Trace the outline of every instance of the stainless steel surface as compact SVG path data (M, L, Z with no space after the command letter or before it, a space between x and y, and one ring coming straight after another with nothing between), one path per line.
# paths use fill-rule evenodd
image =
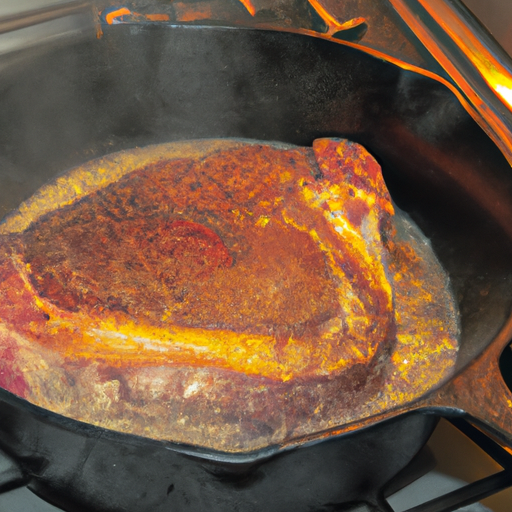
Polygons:
M481 22L485 26L508 53L512 55L512 2L509 0L462 0L465 4Z
M88 1L36 0L0 0L0 54L43 43L63 37L76 37L86 34L92 35L95 29L92 2Z
M86 1L77 1L72 1L48 5L22 12L10 15L0 17L0 34L9 32L33 26L38 24L76 14L91 8L90 2Z

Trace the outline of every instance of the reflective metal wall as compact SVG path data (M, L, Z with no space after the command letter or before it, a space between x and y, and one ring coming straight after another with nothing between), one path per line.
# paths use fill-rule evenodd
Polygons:
M512 0L462 0L465 4L473 13L487 28L507 52L512 55Z

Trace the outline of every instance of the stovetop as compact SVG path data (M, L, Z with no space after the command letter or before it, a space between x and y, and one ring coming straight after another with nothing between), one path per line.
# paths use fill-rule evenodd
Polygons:
M393 512L405 512L436 498L462 488L468 483L479 480L499 472L501 468L494 460L446 420L442 419L433 434L427 445L409 467L406 471L419 477L407 486L389 496L387 500ZM43 501L26 488L20 488L0 494L0 511L19 512L59 512L62 510ZM463 512L509 512L512 501L512 487L483 500L455 510ZM0 457L0 474L8 468L8 463ZM367 506L361 506L349 512L368 512Z
M394 512L403 512L432 499L461 487L466 483L482 479L499 471L501 467L445 419L441 420L426 448L421 455L424 468L427 472L412 483L389 497L388 502ZM508 0L464 0L466 4L484 23L507 51L512 52L512 3ZM0 36L0 53L26 44L83 30L86 16L77 15L35 27ZM59 509L43 501L26 488L20 488L0 494L0 511L19 512L58 512ZM482 501L459 509L465 512L509 512L512 501L512 487ZM0 16L4 16L58 2L54 0L2 0L0 7ZM0 457L0 476L7 463ZM364 507L353 511L363 512Z
M460 488L467 483L476 481L498 472L502 469L495 461L447 421L442 419L434 432L426 447L430 452L435 462L433 469L405 488L389 498L389 502L395 512L402 512L425 502ZM512 487L485 499L481 502L459 509L464 512L509 512L512 501Z

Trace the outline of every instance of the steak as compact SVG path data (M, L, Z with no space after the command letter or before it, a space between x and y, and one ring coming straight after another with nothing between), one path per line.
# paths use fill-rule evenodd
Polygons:
M403 235L377 161L360 145L341 139L317 139L311 148L245 141L199 141L154 147L108 156L106 166L97 161L69 172L38 193L2 224L0 239L0 335L4 365L0 380L2 387L42 407L88 422L126 432L227 450L252 449L315 429L328 428L341 420L339 410L354 410L376 401L385 385L397 343L424 322L438 322L427 340L456 349L456 318L443 271L420 254L420 243ZM433 305L433 292L442 300Z

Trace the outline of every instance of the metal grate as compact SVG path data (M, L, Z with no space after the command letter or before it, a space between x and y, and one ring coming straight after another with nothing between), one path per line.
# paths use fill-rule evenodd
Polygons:
M478 429L465 420L460 418L447 419L458 431L459 438L466 436L474 445L471 453L475 453L475 460L479 460L485 453L502 468L502 470L463 486L433 499L428 499L421 504L410 507L397 507L397 512L448 512L463 510L468 512L488 510L475 503L512 486L512 455ZM468 449L464 443L462 449ZM421 501L419 497L414 502ZM482 453L478 453L478 447ZM467 461L461 461L462 465ZM474 503L473 507L468 507ZM395 504L390 500L393 506Z
M415 502L420 501L422 496L415 484L408 485L397 494L389 498L389 508L385 504L386 512L449 512L459 510L463 512L486 512L490 511L477 502L512 485L512 455L480 431L464 420L460 419L450 419L450 423L458 429L458 437L466 436L477 446L499 464L503 470L434 499L412 507L407 504L413 498ZM0 495L0 510L12 512L64 512L58 508L45 502L36 496L26 487L21 487L14 489L5 489ZM405 484L431 470L434 465L430 441L427 447L409 467L405 469L400 480ZM11 469L8 458L0 456L0 478ZM342 512L377 512L362 504L347 508ZM449 478L444 475L438 475L437 480L432 478L427 480L435 485L439 478ZM438 428L438 437L443 435L443 428Z

